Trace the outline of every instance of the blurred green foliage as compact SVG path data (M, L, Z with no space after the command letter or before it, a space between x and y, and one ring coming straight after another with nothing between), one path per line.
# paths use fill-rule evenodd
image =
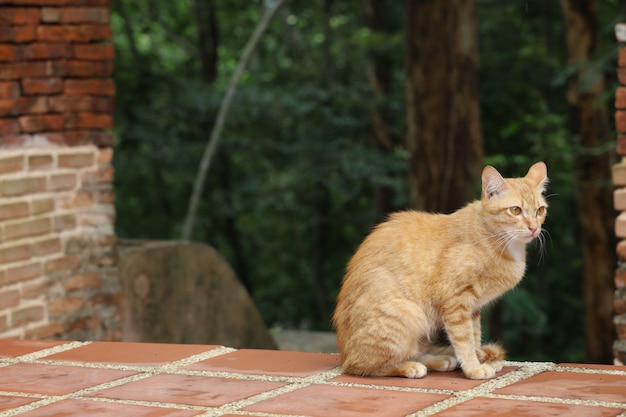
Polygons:
M402 2L388 1L388 17L397 28L387 34L366 28L361 1L287 1L265 33L236 94L216 158L209 173L193 238L214 245L230 262L251 292L267 324L327 329L345 265L363 237L378 220L373 201L375 187L390 186L397 192L393 207L407 208L407 153L402 145L387 155L376 151L367 106L371 103L385 106L392 116L392 128L401 137L405 130ZM582 305L574 165L578 141L569 134L565 90L568 67L565 62L563 24L558 2L477 0L480 53L481 108L486 160L506 175L522 175L537 159L547 161L550 179L550 212L546 226L550 234L541 257L538 250L531 250L527 275L521 285L493 308L489 327L502 338L513 359L575 361L583 359ZM219 30L218 79L210 84L202 80L193 0L115 0L112 22L116 49L116 154L117 232L120 237L179 239L194 177L218 107L241 52L262 12L262 2L246 0L215 0ZM366 75L368 57L383 51L394 76L385 103L377 103ZM615 55L612 37L613 24L622 16L618 1L601 2L601 25L606 53L596 61L612 79Z

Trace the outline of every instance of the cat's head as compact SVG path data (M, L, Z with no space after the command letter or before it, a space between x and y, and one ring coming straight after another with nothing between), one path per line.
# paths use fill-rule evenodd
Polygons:
M507 239L507 243L515 241L523 243L528 243L540 235L542 226L547 214L547 204L543 194L548 182L546 165L542 162L538 162L531 166L527 174L520 178L503 178L493 166L486 166L482 173L482 191L481 200L495 232L501 235L503 239Z

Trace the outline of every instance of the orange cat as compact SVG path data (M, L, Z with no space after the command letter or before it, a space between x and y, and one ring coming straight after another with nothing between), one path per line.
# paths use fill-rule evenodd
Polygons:
M491 379L502 367L505 351L497 344L481 345L481 308L517 285L525 272L526 245L540 235L547 212L547 204L542 194L547 183L547 167L542 161L532 166L524 178L503 178L494 167L486 166L482 173L482 198L449 215L409 211L392 214L387 222L382 223L365 239L349 262L333 317L344 372L357 375L423 377L428 370L451 371L460 366L467 377L473 379ZM453 349L429 347L430 336L443 325Z

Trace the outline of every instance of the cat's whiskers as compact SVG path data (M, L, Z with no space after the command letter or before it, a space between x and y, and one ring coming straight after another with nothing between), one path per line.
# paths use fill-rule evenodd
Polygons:
M546 252L546 235L551 238L550 233L545 229L541 229L541 230L536 240L537 240L539 248L539 259L538 263L541 263Z
M493 244L488 246L489 253L490 257L494 258L499 256L500 258L504 254L505 250L509 248L510 243L516 239L515 233L510 231L504 231L495 233L484 238L480 241L485 241L485 240L493 242ZM496 252L500 249L499 253Z

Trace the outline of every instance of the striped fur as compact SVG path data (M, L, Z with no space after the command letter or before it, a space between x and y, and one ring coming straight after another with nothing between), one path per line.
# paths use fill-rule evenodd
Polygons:
M542 161L532 166L524 178L503 178L494 167L486 166L482 174L482 197L449 215L409 211L392 214L387 221L378 225L360 246L348 264L333 319L337 333L342 365L346 373L358 375L424 377L428 370L449 371L460 367L469 379L489 379L502 368L504 349L496 344L481 345L481 329L480 314L482 307L516 286L525 272L526 244L537 238L542 242L541 228L547 213L547 205L543 195L547 181L547 169ZM431 336L442 326L445 330L452 347L443 348L430 345Z

